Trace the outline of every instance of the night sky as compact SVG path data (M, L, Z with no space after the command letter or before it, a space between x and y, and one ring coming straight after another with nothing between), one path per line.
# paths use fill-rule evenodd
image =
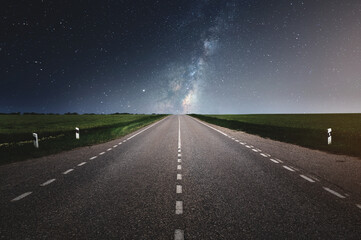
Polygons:
M286 1L260 0L244 1L110 1L86 1L13 0L1 2L0 39L0 112L107 113L119 112L142 113L288 113L361 112L361 0Z

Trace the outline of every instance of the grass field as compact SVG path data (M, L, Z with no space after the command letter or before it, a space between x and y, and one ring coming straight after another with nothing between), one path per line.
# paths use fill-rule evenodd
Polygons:
M122 114L120 115L0 115L0 164L3 164L26 159L43 156L71 149L78 147L91 145L104 142L118 138L167 116L165 115L142 115ZM39 149L34 148L32 138L32 132L37 132L39 139ZM80 128L80 140L75 140L75 127Z
M241 131L280 141L292 143L314 149L340 154L361 157L361 114L262 114L240 115L200 115L192 114L190 115L204 121L224 127ZM327 144L327 128L332 128L332 145Z

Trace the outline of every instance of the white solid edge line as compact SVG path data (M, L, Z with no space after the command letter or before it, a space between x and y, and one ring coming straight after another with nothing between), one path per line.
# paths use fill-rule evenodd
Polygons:
M178 229L175 230L174 239L177 240L184 240L184 230Z
M338 197L343 199L346 198L346 197L335 191L329 188L325 187L323 187L324 189L325 190L334 195Z
M300 176L306 180L312 183L316 182L312 179L306 176L301 174Z
M181 165L177 165L177 169L180 170L181 170Z
M225 136L229 136L227 134L219 130L204 123L197 119L193 118L193 119L206 126L224 135Z
M42 186L42 187L47 185L50 184L56 180L57 179L51 179L39 185L41 186Z
M64 172L62 173L65 175L69 173L75 169L69 169Z
M277 160L270 158L271 161L275 163L279 163Z
M83 162L81 163L80 163L76 166L81 166L87 163L88 162Z
M176 193L178 194L182 193L182 186L181 185L177 185L176 188Z
M101 153L98 154L101 155L105 154L105 152L101 152Z
M129 137L125 140L122 142L127 142L125 141L129 140L145 131L159 123L166 119L168 117L164 118L152 124L144 129L133 135Z
M89 158L89 160L92 160L98 157L96 156L92 156L94 157Z
M283 165L283 169L284 168L292 172L295 172L295 170L287 166Z
M183 212L183 202L181 201L176 201L176 209L175 213L178 214L182 214Z
M11 200L11 202L17 201L22 199L23 198L27 197L29 195L33 193L31 192L27 192L25 193L24 193Z
M177 174L177 180L182 180L182 174Z

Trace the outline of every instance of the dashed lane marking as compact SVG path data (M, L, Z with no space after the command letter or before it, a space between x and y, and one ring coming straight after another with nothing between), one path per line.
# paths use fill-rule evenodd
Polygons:
M177 162L180 163L181 163L181 159L178 159Z
M92 156L94 157L89 158L89 160L92 160L98 157L96 156Z
M174 239L177 240L184 240L184 230L178 229L175 230Z
M177 180L182 180L182 174L177 174Z
M178 194L182 193L182 186L181 185L177 185L176 188L176 193Z
M28 192L24 193L11 200L11 202L17 201L22 199L30 195L31 194L33 193L31 192Z
M312 179L306 176L301 174L300 176L306 180L312 183L316 182Z
M75 169L69 169L64 172L62 173L65 175L73 171Z
M108 148L107 151L111 151L112 149L113 148Z
M323 187L324 189L325 190L334 195L342 199L346 198L346 197L339 193L329 188L325 187Z
M83 163L80 163L76 166L82 166L87 163L85 162L81 162Z
M271 161L275 163L279 163L277 160L270 158Z
M183 202L181 201L176 201L176 209L175 213L178 214L183 214Z
M261 153L259 154L264 157L269 157L267 154Z
M181 154L178 154L178 157L181 157Z
M287 166L283 165L283 169L284 168L292 172L295 172L295 170Z
M252 151L256 152L260 152L256 149L252 149Z
M177 170L181 170L182 169L181 165L177 165Z
M50 184L56 180L57 179L51 179L39 185L41 186L42 186L42 187Z
M114 145L113 148L115 148L119 145Z
M101 153L98 154L101 155L105 154L105 152L101 152Z
M356 208L357 206L360 210L361 208L361 204L356 204Z

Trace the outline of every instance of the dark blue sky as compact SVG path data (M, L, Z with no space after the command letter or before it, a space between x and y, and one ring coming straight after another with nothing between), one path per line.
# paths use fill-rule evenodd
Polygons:
M56 112L103 113L122 112L145 113L157 112L178 113L190 112L205 113L287 113L320 112L361 112L361 1L314 0L306 1L129 1L57 1L35 0L31 1L4 1L1 8L0 57L0 112Z

